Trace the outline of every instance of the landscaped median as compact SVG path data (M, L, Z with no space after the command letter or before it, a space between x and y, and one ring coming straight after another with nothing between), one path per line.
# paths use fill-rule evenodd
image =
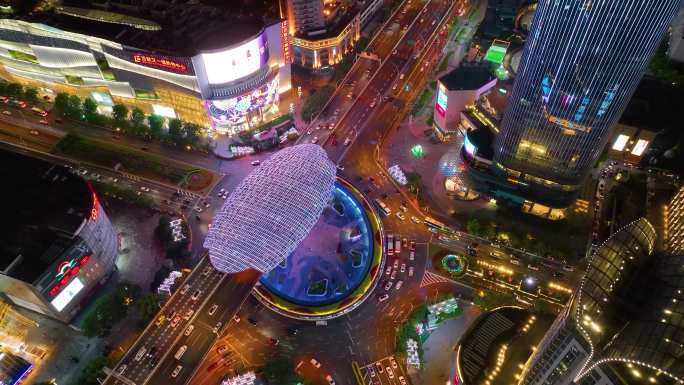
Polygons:
M417 369L421 368L423 364L423 352L422 345L430 335L432 331L439 327L444 321L458 317L463 313L463 309L459 304L457 299L453 295L449 295L431 304L425 304L416 309L404 323L399 327L397 335L397 353L407 361L407 366Z
M69 134L54 146L53 152L75 159L110 168L115 168L119 171L128 173L195 191L200 191L210 186L215 177L214 173L205 169L201 169L153 154L138 150L125 146L83 137L73 134Z

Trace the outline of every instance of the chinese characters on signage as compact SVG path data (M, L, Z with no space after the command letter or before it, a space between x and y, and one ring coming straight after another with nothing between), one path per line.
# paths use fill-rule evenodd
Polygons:
M179 73L187 73L187 65L166 57L161 57L145 54L137 53L132 54L132 61L137 64L148 66L155 67Z
M283 20L280 25L281 29L281 34L282 52L283 60L285 64L289 64L291 62L290 49L289 35L288 28L288 20Z
M55 296L78 275L82 267L89 263L91 257L90 255L86 255L80 258L74 258L70 260L65 260L59 263L56 270L56 274L55 278L59 280L56 285L50 289L50 295Z

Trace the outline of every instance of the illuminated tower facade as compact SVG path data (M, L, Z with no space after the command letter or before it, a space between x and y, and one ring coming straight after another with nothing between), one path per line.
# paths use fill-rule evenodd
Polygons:
M515 83L501 127L501 131L494 144L494 169L516 193L533 202L540 202L553 207L566 207L573 202L585 177L600 155L613 127L618 121L676 13L682 4L682 0L638 0L622 1L600 0L539 0Z

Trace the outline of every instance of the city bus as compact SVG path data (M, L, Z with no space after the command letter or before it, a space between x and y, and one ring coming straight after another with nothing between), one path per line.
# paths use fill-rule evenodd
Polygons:
M445 224L430 217L424 217L424 222L428 228L433 229L437 231L447 232L450 230L449 229Z
M388 234L387 237L387 254L388 256L392 256L394 253L394 237L392 234Z
M386 216L387 216L391 215L391 211L387 205L379 199L375 199L374 201L382 213Z
M31 111L36 114L44 117L47 116L48 113L45 111L37 107L33 107L32 106Z

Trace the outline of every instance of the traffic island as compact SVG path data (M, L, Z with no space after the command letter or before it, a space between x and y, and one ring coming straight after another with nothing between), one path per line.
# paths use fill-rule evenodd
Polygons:
M269 308L285 316L312 321L323 321L337 317L355 309L369 296L377 282L383 267L382 229L380 220L363 194L348 182L338 177L330 202L311 232L285 261L263 276L253 291L256 298Z

